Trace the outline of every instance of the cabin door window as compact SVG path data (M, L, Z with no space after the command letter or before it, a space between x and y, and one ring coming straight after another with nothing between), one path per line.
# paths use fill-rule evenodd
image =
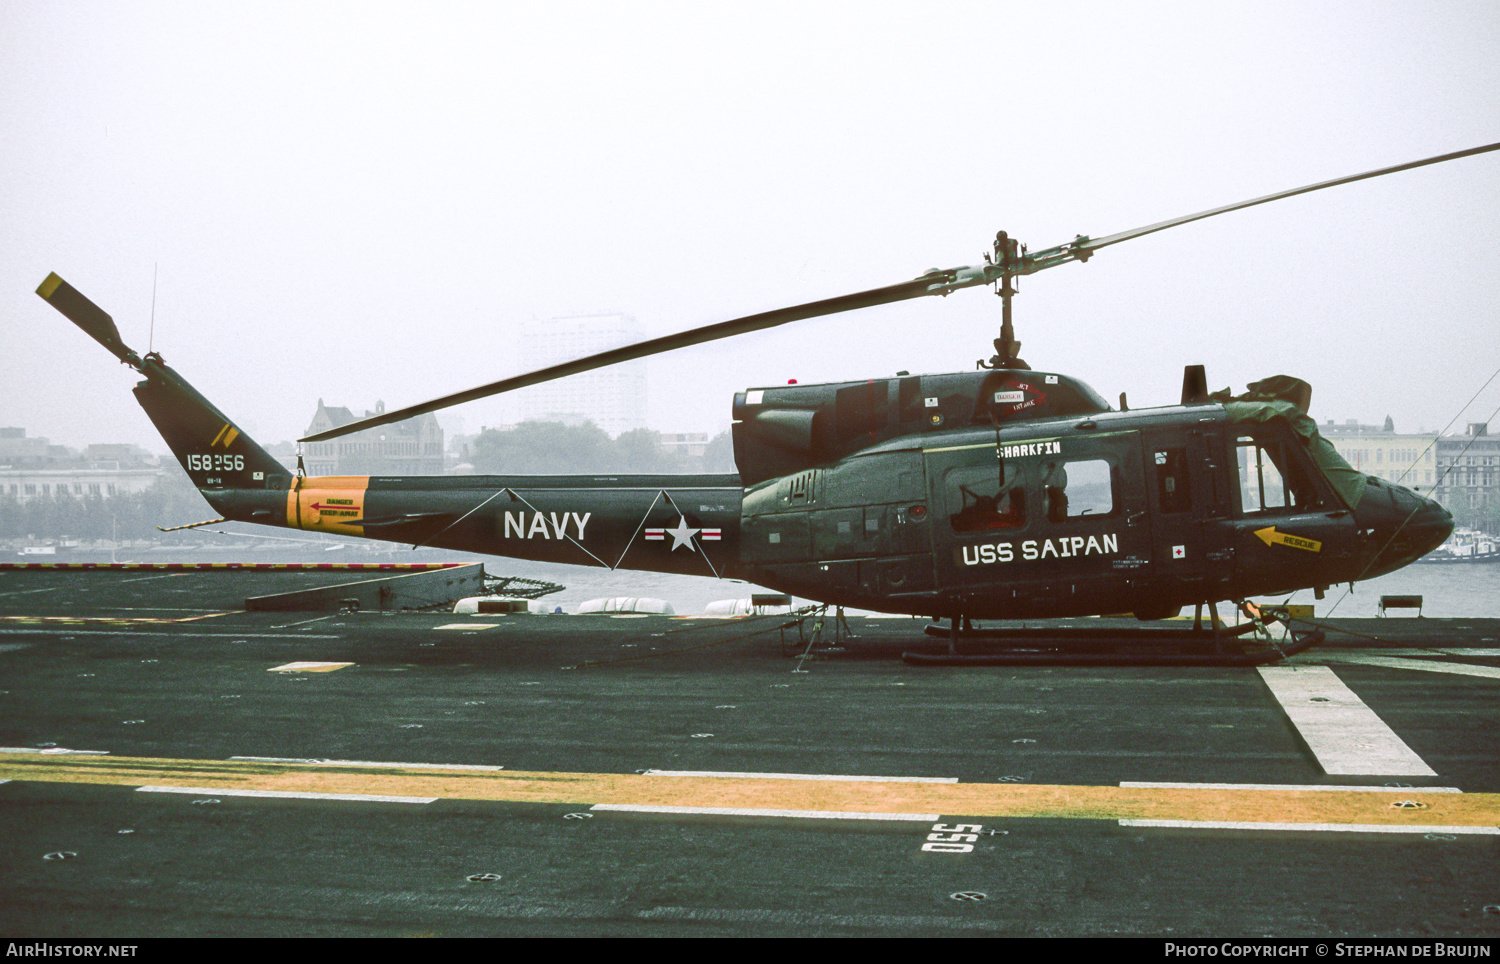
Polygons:
M1042 468L1042 490L1048 521L1057 522L1088 516L1104 516L1114 514L1116 502L1110 464L1101 458L1066 462L1047 462Z
M1026 494L1013 470L1010 478L1004 478L1004 465L959 467L946 473L948 518L954 533L1023 528L1026 521Z
M1162 513L1173 514L1188 512L1192 507L1188 454L1186 447L1173 447L1156 450L1152 453L1156 482L1158 504Z

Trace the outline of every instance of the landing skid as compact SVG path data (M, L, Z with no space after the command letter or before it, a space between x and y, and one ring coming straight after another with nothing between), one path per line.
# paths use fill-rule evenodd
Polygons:
M1253 666L1274 662L1304 651L1325 639L1322 629L1300 631L1287 621L1283 611L1256 610L1251 623L1229 628L1220 623L1215 607L1209 606L1211 628L1204 628L1200 612L1192 629L1120 628L1032 628L976 629L963 616L952 620L953 628L929 624L926 634L949 640L947 653L903 652L903 662L914 665L1214 666ZM1285 640L1272 640L1267 628L1278 621L1288 626Z

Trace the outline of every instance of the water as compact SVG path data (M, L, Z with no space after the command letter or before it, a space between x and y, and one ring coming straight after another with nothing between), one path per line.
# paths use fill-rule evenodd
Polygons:
M1315 617L1357 618L1378 616L1379 599L1383 595L1419 595L1423 597L1422 615L1428 617L1500 617L1500 562L1448 564L1415 564L1385 576L1355 584L1351 595L1348 586L1330 587L1324 599L1316 602L1310 589L1292 595L1291 603L1315 605ZM1261 601L1282 601L1266 597Z
M771 591L736 580L662 574L532 562L427 549L375 553L357 544L342 544L338 551L260 545L256 546L229 546L197 549L175 548L120 550L118 561L155 562L406 562L483 561L490 576L520 576L563 584L566 590L545 597L546 603L572 613L581 602L602 597L629 596L660 598L670 602L678 614L700 614L715 600L748 598L752 593ZM1429 617L1500 617L1500 562L1474 563L1413 565L1378 579L1357 583L1351 595L1347 585L1330 587L1324 600L1315 600L1310 589L1292 594L1290 603L1315 605L1315 617L1363 618L1376 616L1381 595L1422 595L1422 615ZM109 562L109 551L70 552L44 561ZM1286 597L1260 597L1260 602L1281 603ZM6 555L8 560L41 562L45 560Z
M1293 604L1313 604L1315 617L1364 618L1377 616L1381 595L1422 595L1424 617L1500 617L1500 563L1475 563L1471 564L1415 565L1377 579L1356 583L1351 594L1348 585L1330 587L1323 600L1315 600L1311 590L1302 590L1289 597ZM488 572L522 575L566 584L568 591L545 598L569 612L581 601L607 596L648 596L668 600L679 614L699 614L714 600L748 597L752 592L770 592L741 582L708 578L619 571L611 572L594 568L516 563L502 559L488 559ZM1282 603L1287 597L1262 597L1259 602ZM1412 611L1401 610L1399 616L1415 615Z
M65 550L53 556L24 556L13 550L0 556L6 562L59 564L74 563L239 563L262 564L292 563L339 564L481 562L490 576L513 576L565 585L565 590L542 597L545 602L570 614L584 601L617 595L666 599L678 614L702 614L711 601L743 598L772 591L734 580L664 574L534 562L436 549L387 549L384 545L337 541L284 544L257 540L214 546L134 546L115 550L88 548ZM329 572L307 574L312 585L376 577L377 573Z

